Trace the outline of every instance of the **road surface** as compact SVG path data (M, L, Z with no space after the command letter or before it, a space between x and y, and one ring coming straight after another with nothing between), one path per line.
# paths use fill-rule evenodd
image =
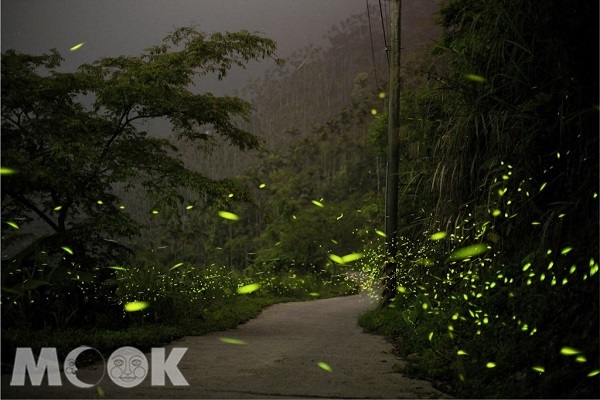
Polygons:
M431 398L450 397L435 390L429 382L410 379L392 370L394 365L403 363L392 354L392 346L383 337L364 333L357 323L358 316L375 305L366 294L320 300L279 304L267 308L256 318L234 329L195 337L185 337L166 346L166 361L174 348L188 348L177 365L174 357L170 365L175 365L189 386L174 386L168 376L161 374L166 382L162 386L152 385L151 372L138 385L128 388L115 384L106 373L97 387L83 389L72 384L62 374L62 386L48 387L44 377L43 386L31 386L28 376L23 387L9 386L11 375L2 375L2 398L100 398L100 394L105 398L366 398ZM98 363L78 370L76 376L81 382L96 383L107 369L104 363ZM150 370L152 369L152 357L146 353Z

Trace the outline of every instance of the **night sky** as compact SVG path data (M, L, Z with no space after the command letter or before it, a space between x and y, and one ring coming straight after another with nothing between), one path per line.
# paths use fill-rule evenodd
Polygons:
M105 56L138 55L146 48L161 43L162 39L177 27L193 25L199 30L209 33L244 29L253 32L260 32L278 43L278 56L286 58L295 50L310 44L324 44L323 37L332 25L339 23L351 15L364 12L366 5L364 0L139 0L68 0L48 1L1 0L1 39L2 51L9 49L31 54L41 54L55 47L65 59L63 65L64 71L72 71L78 66ZM241 88L251 79L259 78L265 69L271 66L272 62L266 61L256 65L250 65L248 71L234 71L227 77L226 82L206 82L206 90L222 94ZM68 51L71 47L82 42L86 43L76 51Z

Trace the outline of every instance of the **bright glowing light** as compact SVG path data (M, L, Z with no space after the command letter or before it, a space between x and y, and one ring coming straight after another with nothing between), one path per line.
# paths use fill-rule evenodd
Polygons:
M218 214L221 218L234 221L238 221L240 219L239 216L233 213L226 211L219 211Z
M259 289L261 285L259 284L261 283L253 283L251 284L245 285L237 288L237 293L240 294L246 294L251 293Z
M324 362L318 362L317 365L322 369L328 372L332 372L332 368L326 363Z
M85 43L86 42L82 42L70 48L70 51L75 51L81 48Z
M127 312L133 312L140 311L146 309L149 305L149 303L145 301L135 301L133 302L129 302L125 304L124 309Z

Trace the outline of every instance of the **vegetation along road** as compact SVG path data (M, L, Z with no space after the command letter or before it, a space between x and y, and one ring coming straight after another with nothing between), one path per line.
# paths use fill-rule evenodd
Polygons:
M98 398L100 393L106 398L291 398L297 397L325 398L437 398L446 396L433 388L429 382L409 379L394 371L394 365L402 362L392 354L392 345L379 336L364 333L357 323L357 317L373 305L373 301L365 294L321 300L280 304L267 308L259 317L231 330L177 340L167 347L167 355L175 347L188 347L187 351L177 366L190 386L173 386L167 377L165 386L152 386L150 376L134 388L125 388L115 385L106 374L98 387L83 389L75 387L64 379L62 387L36 387L26 386L17 390L8 386L9 375L3 376L4 397ZM84 382L95 381L104 365L99 363L79 370L77 376Z

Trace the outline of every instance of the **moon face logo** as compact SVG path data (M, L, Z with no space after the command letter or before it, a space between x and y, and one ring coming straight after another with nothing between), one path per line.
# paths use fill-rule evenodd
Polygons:
M147 359L141 351L133 347L121 347L111 354L108 360L107 368L111 380L116 384L122 387L130 388L139 385L144 379L148 372L148 363Z
M78 369L76 366L76 360L79 355L85 351L92 350L99 354L103 361L104 359L101 353L97 350L91 347L87 346L81 346L71 351L66 357L64 364L64 372L67 379L74 385L81 388L90 388L99 384L102 380L104 376L104 369L102 369L102 374L97 382L91 384L83 382L77 377L77 373Z

